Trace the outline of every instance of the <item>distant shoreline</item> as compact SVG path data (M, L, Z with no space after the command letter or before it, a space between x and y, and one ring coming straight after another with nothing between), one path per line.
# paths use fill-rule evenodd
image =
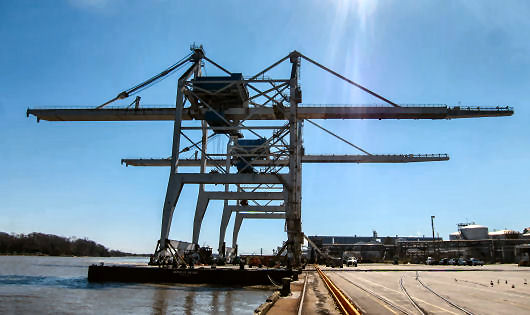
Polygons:
M9 234L4 232L0 232L0 255L13 256L39 256L62 257L147 257L150 255L142 254L136 254L124 252L116 250L111 250L100 244L86 238L64 237L51 234L47 234L34 232L27 234Z
M135 257L144 257L149 258L151 254L132 254L120 256L87 256L65 255L49 255L45 254L29 253L0 253L0 256L24 256L45 257L65 257L80 258L93 257L110 258L114 258Z

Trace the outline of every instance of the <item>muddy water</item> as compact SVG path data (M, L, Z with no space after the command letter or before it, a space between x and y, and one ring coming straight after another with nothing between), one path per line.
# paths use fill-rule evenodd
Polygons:
M124 284L118 283L104 284L95 284L87 282L87 269L90 264L103 262L107 264L118 263L135 263L146 262L145 258L93 258L14 256L0 256L0 314L159 314L249 314L270 295L271 291L265 289L224 287L197 285Z

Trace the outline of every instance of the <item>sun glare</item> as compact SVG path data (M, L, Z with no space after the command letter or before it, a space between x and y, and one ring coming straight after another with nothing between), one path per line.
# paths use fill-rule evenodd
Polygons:
M371 37L373 31L370 26L372 22L371 18L377 8L377 2L373 1L351 0L341 0L332 2L334 6L334 12L332 28L329 39L329 52L328 57L339 72L356 81L362 82L362 74L359 70L359 66L364 56L362 48ZM344 88L340 94L342 99L359 101L364 94L353 88Z

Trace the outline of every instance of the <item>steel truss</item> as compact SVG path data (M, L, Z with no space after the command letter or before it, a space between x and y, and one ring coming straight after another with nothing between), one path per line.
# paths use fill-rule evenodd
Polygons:
M296 268L300 266L302 238L301 205L302 163L395 163L448 160L448 155L372 155L309 119L446 119L475 117L508 116L513 114L513 109L508 107L485 108L436 106L401 106L295 51L248 78L231 72L205 56L202 47L193 47L191 54L159 74L132 88L124 91L109 101L95 108L87 109L28 109L27 114L36 116L38 120L63 121L108 121L173 120L172 156L167 159L126 159L121 162L127 165L156 166L170 166L170 172L163 209L161 232L155 257L161 260L172 254L168 238L174 211L184 184L200 184L195 214L193 236L193 243L198 244L201 223L210 200L224 200L224 207L220 230L219 249L223 246L226 228L232 212L237 212L232 245L237 246L237 235L243 218L284 218L287 235L287 254L290 265ZM303 106L301 88L299 82L299 70L302 59L314 65L383 101L387 106L381 107L359 106ZM161 107L151 108L141 106L139 96L134 103L135 107L113 108L106 106L114 101L134 95L163 77L190 64L178 80L175 108ZM363 155L305 155L302 134L304 119L363 152ZM222 153L215 153L207 147L208 140L217 135L226 136L227 140L226 150ZM225 78L203 76L201 70L204 62L208 62L226 74ZM290 62L290 74L283 78L268 78L271 71L284 62ZM286 122L282 124L256 126L245 125L246 121L267 121L271 120ZM192 166L199 167L199 173L179 173L179 167ZM199 120L202 126L183 126L182 121ZM188 133L201 130L201 140L195 141ZM206 190L212 186L220 184L225 190ZM182 137L191 143L188 147L181 148ZM184 157L190 150L195 152L195 158Z

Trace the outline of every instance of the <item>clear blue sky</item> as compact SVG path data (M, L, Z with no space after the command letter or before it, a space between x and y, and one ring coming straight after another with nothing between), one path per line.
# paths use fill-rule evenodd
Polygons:
M69 1L1 1L0 6L0 231L22 233L37 231L67 236L88 237L112 248L137 252L152 252L158 238L168 173L166 168L126 168L119 163L122 157L165 157L171 155L171 122L103 123L37 122L24 116L27 107L86 105L97 105L159 71L184 56L193 42L203 44L208 56L233 71L251 75L295 49L399 103L441 103L451 105L514 105L516 112L513 117L431 121L326 121L321 123L372 153L449 153L449 162L382 165L305 165L303 176L303 230L309 235L370 235L374 228L381 235L430 235L430 215L435 215L436 230L445 238L456 229L456 223L471 220L493 229L529 227L530 181L530 112L527 105L530 88L530 4L526 1L230 1L141 1L73 0ZM304 62L301 69L304 103L350 103L377 102ZM243 252L264 250L268 252L286 238L281 221L244 221L238 242ZM173 220L171 239L191 240L197 185L185 188ZM304 139L307 153L356 153L349 147L307 125ZM204 221L200 242L216 248L222 203L211 203ZM174 104L175 76L140 95L146 104ZM231 225L226 238L231 242Z

